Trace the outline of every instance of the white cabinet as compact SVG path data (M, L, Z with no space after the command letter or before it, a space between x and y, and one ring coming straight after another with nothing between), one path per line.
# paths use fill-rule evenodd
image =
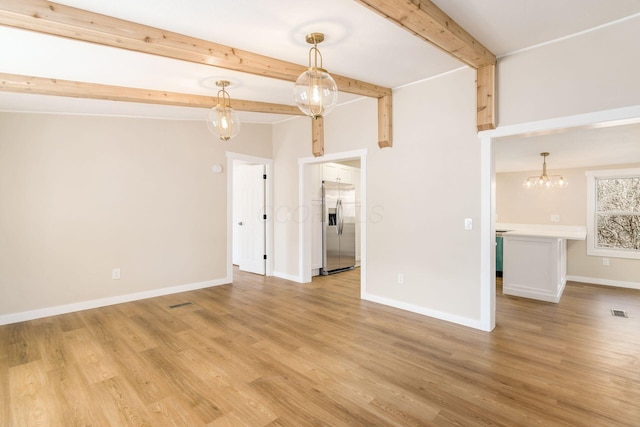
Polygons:
M311 267L313 271L313 275L319 274L319 270L323 265L322 240L322 200L312 200L311 205L312 237L311 235L312 247L312 254Z
M327 164L322 164L322 179L328 181L337 181L338 175L338 165L334 163L325 163Z
M352 168L348 166L343 166L339 165L338 170L337 169L338 175L337 177L340 182L349 184L353 184L353 176L352 178L353 170L355 168Z
M322 165L322 179L326 181L338 181L344 183L351 184L355 184L354 179L354 175L360 173L358 168L353 167L345 165L334 163L326 163Z
M360 169L354 168L355 169L352 173L352 183L355 187L356 197L356 226L355 230L356 238L356 250L355 254L356 258L356 266L360 266L361 254L361 198L360 181L361 183Z
M311 169L311 184L312 188L311 195L311 243L312 247L311 260L312 275L319 275L319 270L323 265L322 242L322 182L324 178L324 164L313 164L309 166Z
M586 226L555 226L531 224L519 224L497 223L495 228L509 231L503 232L503 293L507 294L557 303L560 299L566 283L567 269L567 240L586 240Z
M312 201L318 200L321 201L322 199L322 191L323 169L323 164L313 164L308 167L311 169L311 197Z
M503 294L518 296L557 303L560 299L566 283L566 239L554 237L526 236L515 236L503 235Z

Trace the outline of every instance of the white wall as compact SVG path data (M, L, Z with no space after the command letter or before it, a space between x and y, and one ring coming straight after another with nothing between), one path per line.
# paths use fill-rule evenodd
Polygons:
M212 137L204 122L37 114L0 113L0 256L0 323L57 312L31 312L74 304L75 310L88 301L113 301L126 295L163 293L175 287L215 284L226 277L227 173L213 174L210 167L216 163L226 164L225 150L270 158L272 150L270 125L245 124L239 136L226 143ZM111 280L111 270L116 267L121 268L121 280Z
M290 120L273 125L272 138L273 142L274 176L274 204L273 208L274 228L274 275L295 280L299 278L298 263L298 214L299 210L298 173L298 158L311 156L311 119L304 117Z
M623 22L499 59L497 73L498 111L498 123L502 126L636 105L640 103L640 85L637 80L640 67L640 50L637 45L640 38L640 16Z
M394 148L379 149L377 145L377 101L366 99L336 108L325 120L325 154L367 149L367 298L475 326L480 317L479 265L479 228L469 231L463 230L464 218L472 218L479 224L479 205L480 148L475 127L475 71L463 69L456 72L394 91ZM298 158L311 156L310 133L308 119L297 119L274 126L274 146L276 209L295 210L298 203ZM290 276L300 277L298 262L298 226L296 214L289 221L282 215L276 217L276 270ZM404 273L405 284L397 285L397 273Z
M394 147L390 149L372 150L367 160L368 176L367 188L369 209L376 212L375 220L368 221L367 238L368 291L373 295L412 306L418 311L471 325L480 318L480 256L479 252L480 192L480 144L476 134L475 71L466 68L449 74L394 91L393 104ZM464 218L472 218L477 225L472 231L464 231ZM404 285L397 285L397 273L404 273Z

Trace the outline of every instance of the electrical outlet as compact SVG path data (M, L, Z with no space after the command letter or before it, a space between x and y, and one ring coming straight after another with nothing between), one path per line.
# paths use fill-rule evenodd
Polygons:
M112 271L112 279L115 280L119 280L121 275L120 268L114 268Z
M559 222L560 220L560 215L556 214L552 214L551 217L551 221L554 222Z
M473 223L472 218L465 218L464 223L464 229L467 230L472 230L473 226Z
M397 283L401 285L404 284L404 274L402 273L398 273L397 278Z
M602 265L605 266L610 266L610 262L609 258L602 258Z

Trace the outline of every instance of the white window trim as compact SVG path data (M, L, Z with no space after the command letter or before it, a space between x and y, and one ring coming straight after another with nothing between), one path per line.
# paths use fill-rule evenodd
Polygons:
M631 169L622 169L586 171L587 181L587 255L594 256L635 259L640 259L640 251L608 248L596 248L596 241L595 221L596 213L596 200L595 183L597 178L624 178L636 176L640 176L640 168L635 168Z

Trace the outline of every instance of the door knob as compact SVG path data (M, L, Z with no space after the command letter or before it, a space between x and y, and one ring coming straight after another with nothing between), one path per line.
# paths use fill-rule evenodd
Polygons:
M238 223L239 226L242 226L243 224L242 220L241 222Z

